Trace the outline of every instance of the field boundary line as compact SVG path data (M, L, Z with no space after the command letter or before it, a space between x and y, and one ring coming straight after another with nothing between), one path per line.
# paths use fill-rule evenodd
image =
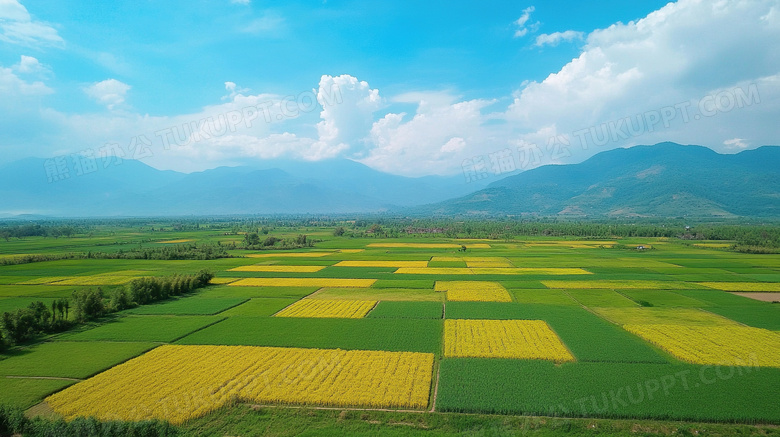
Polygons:
M224 316L220 319L206 325L184 334L168 342L160 342L163 344L173 344L178 341L188 336L217 324L222 322L228 319L230 317ZM208 315L204 317L209 317ZM219 316L214 316L217 317Z
M12 379L24 379L47 380L61 380L79 382L83 381L83 379L63 377L58 377L36 376L20 376L6 375L5 378Z
M243 403L251 409L255 410L261 408L277 408L281 409L285 408L302 409L324 410L343 411L379 411L388 412L411 413L429 414L429 411L425 409L420 410L408 409L375 408L345 407L311 406L313 405L295 405L273 404L263 404Z

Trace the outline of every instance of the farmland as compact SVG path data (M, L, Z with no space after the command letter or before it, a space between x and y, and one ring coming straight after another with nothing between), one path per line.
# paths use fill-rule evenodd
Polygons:
M59 332L48 332L0 353L0 403L66 418L93 416L105 420L162 419L183 427L202 426L217 417L253 418L256 410L273 417L296 416L291 407L317 408L364 409L369 418L388 414L416 424L440 413L468 413L514 415L780 424L776 392L780 392L780 307L741 296L740 291L776 292L780 275L780 256L734 253L721 246L683 244L672 239L642 238L587 240L549 237L470 240L438 237L366 238L333 237L331 228L277 228L276 235L310 234L322 239L314 247L282 251L230 248L228 258L173 260L127 259L65 259L0 266L0 312L14 312L40 300L47 308L78 290L100 288L107 301L138 278L193 274L204 268L216 274L207 287L152 303L120 309ZM150 231L112 228L111 233L71 237L65 250L61 240L32 238L0 244L2 256L98 250L127 244L151 246L224 242L238 237L205 227L200 230L159 232L148 242ZM638 244L652 249L632 250Z

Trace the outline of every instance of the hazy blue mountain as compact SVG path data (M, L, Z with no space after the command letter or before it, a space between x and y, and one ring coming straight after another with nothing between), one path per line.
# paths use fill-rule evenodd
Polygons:
M0 217L21 214L36 214L54 216L119 216L311 213L377 212L395 208L426 204L464 195L485 186L464 183L462 176L410 178L379 172L357 162L346 160L331 160L316 162L270 161L259 167L222 167L188 174L157 170L139 161L127 160L105 166L99 159L95 170L83 172L69 156L66 160L67 172L47 173L44 159L30 158L0 166Z
M639 146L602 152L579 164L544 166L494 182L484 189L462 197L414 209L416 214L461 215L528 215L597 217L602 216L654 216L658 217L685 216L714 217L745 216L780 217L780 147L766 146L732 155L719 154L708 148L699 146L685 146L673 143L661 143L653 146Z

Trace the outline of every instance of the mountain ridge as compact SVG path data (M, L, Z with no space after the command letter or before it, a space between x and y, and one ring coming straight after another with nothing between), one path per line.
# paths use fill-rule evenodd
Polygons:
M578 164L554 165L543 166L493 182L486 188L462 197L417 208L412 213L428 215L506 216L627 217L671 217L676 216L725 217L777 217L780 213L780 180L777 176L780 165L780 146L764 146L734 154L720 154L707 147L666 142L653 145L615 149L599 153Z

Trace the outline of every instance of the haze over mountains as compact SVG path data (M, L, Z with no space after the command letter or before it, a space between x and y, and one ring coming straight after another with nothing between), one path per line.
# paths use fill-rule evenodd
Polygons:
M486 185L465 184L462 175L412 178L382 173L357 162L341 159L315 162L275 161L264 164L266 168L244 167L222 167L188 174L155 169L139 161L125 160L104 167L99 158L96 170L84 172L67 156L67 178L61 178L62 172L47 174L44 159L28 158L0 167L0 214L10 215L29 214L53 216L152 216L177 215L278 214L376 212L407 206L427 204L467 194Z
M97 170L81 175L69 157L68 178L50 182L42 159L28 158L0 167L0 214L7 216L30 214L53 216L132 216L266 214L334 214L390 211L410 215L527 215L587 217L615 216L620 217L653 216L731 217L735 216L780 217L780 147L768 146L731 155L721 155L706 147L662 143L652 146L640 146L603 152L579 164L544 166L499 180L486 187L477 183L466 184L462 175L410 178L383 173L349 160L333 160L317 162L271 162L265 169L249 167L222 167L190 174L157 170L138 161L127 160L103 168L99 159Z

